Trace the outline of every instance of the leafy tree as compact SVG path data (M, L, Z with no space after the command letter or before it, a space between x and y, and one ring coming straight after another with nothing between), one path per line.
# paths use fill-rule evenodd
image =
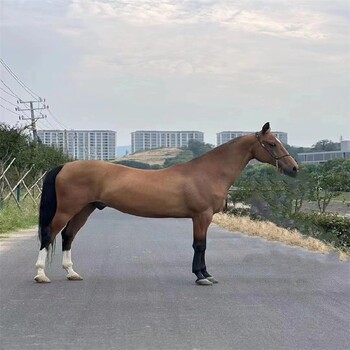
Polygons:
M30 163L31 155L31 141L29 136L25 134L24 130L16 127L12 127L4 123L0 123L0 163L3 165L14 158L16 158L16 164L19 170L23 170Z
M298 159L298 153L302 153L302 152L300 147L289 146L291 145L286 144L285 147L289 153L294 159Z
M56 166L72 160L60 150L55 148L38 143L34 143L30 136L25 133L25 129L16 127L12 127L3 123L0 126L0 162L4 163L16 158L16 160L14 164L19 172L23 172L33 164L35 165L34 170L37 171L46 171Z
M291 203L293 202L286 197L286 182L283 181L281 176L272 167L265 165L256 165L246 169L242 174L237 183L238 188L231 196L231 200L235 201L238 198L243 199L243 203L251 205L253 214L257 214L264 217L266 219L272 219L276 217L276 214L280 215L281 212L289 212L291 209ZM275 211L276 207L278 207L278 211Z
M317 143L312 146L311 151L317 152L318 151L335 151L340 150L340 143L335 143L330 140L325 139L317 142Z
M312 179L308 169L302 168L297 178L292 178L279 174L273 167L263 164L249 166L244 170L237 183L236 189L230 192L230 200L233 202L240 202L251 206L251 215L254 217L261 217L273 221L279 225L284 226L290 226L292 223L292 216L300 211L304 202L310 198L310 182Z
M182 152L181 152L175 157L170 158L166 159L164 163L164 167L168 167L173 165L187 162L202 155L206 153L214 148L215 147L210 144L204 143L193 139L188 141L188 146L182 148Z
M350 191L350 159L335 159L329 161L314 168L310 175L312 176L313 181L313 185L311 188L311 199L316 202L320 212L324 213L332 199L333 198L341 193Z
M1 122L0 127L0 173L2 173L9 162L15 157L16 158L12 168L5 174L12 186L17 182L17 179L22 177L26 171L30 169L34 165L32 170L26 179L27 182L37 177L38 173L46 171L58 165L66 162L70 160L70 158L57 149L36 143L33 142L30 136L26 134L26 130L22 128L13 127ZM3 197L5 185L4 178L0 182L0 202Z
M168 167L177 164L184 163L193 159L193 152L187 149L183 149L176 157L167 158L164 163L163 167Z
M300 211L305 201L315 201L320 212L325 212L332 199L343 192L350 192L350 159L334 159L323 164L317 165L303 165L300 169L298 176L294 179L288 177L280 176L273 168L266 165L259 165L247 167L243 172L237 183L238 190L232 192L231 197L232 202L239 201L248 204L262 202L270 208L270 211L277 211L287 216ZM265 206L260 203L261 207Z
M31 161L34 165L34 169L36 172L45 171L49 170L57 166L72 160L68 155L64 154L62 150L59 150L53 147L42 144L32 144L32 149L33 147Z
M349 219L340 216L324 214L332 198L342 192L350 190L350 159L336 159L320 165L303 165L300 169L298 176L294 178L282 176L276 172L273 168L266 165L260 165L248 166L243 172L237 183L237 187L229 195L233 202L240 202L250 205L250 214L252 218L270 220L280 226L296 228L304 234L313 236L326 241L331 242L337 246L349 247ZM301 211L304 201L315 201L322 215L313 213L306 213ZM239 210L235 209L231 211L235 215L242 215ZM243 211L243 215L248 214Z
M188 141L188 145L186 149L190 150L193 153L193 157L196 158L206 153L214 148L214 146L210 144L201 142L197 140L192 139Z

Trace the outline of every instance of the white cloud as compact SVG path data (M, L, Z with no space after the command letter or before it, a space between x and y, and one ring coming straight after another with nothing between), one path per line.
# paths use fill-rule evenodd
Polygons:
M299 58L293 57L293 51L301 57L313 58L315 63L339 60L343 66L347 58L342 54L331 55L327 46L345 42L343 37L347 29L344 18L335 18L333 14L318 10L303 1L297 0L292 3L286 0L270 1L186 1L143 0L123 1L73 0L67 10L67 21L80 27L74 28L65 26L56 30L74 40L85 52L79 70L95 68L95 72L107 71L111 74L131 71L136 74L181 74L185 75L198 74L221 75L221 79L237 78L247 71L257 71L255 79L267 84L280 82L279 70L280 62L296 64ZM284 48L283 54L277 52L281 43ZM272 69L265 68L276 62ZM311 54L315 46L316 54Z
M207 128L211 133L232 127L252 129L258 121L263 123L268 116L274 126L299 131L290 120L303 121L305 138L310 137L310 132L317 123L324 134L321 138L330 138L349 126L349 106L344 97L348 94L349 27L348 2L344 0L324 0L320 1L290 0L179 1L145 0L122 1L90 0L41 1L39 6L37 2L27 1L5 0L4 14L0 19L0 26L4 26L4 53L10 57L13 46L13 62L23 61L23 72L27 72L31 65L37 65L37 82L44 82L54 76L64 87L57 93L58 87L50 84L53 98L60 97L57 103L69 115L71 110L80 111L93 127L96 115L104 115L96 123L103 122L105 127L115 122L115 114L122 116L118 121L118 128L138 128L148 123L161 127L171 118L174 128L186 126ZM339 123L327 123L327 115L335 116ZM69 118L65 123L78 122L80 118ZM319 125L318 120L322 120L324 125ZM333 125L341 125L333 130Z
M263 7L259 9L254 8L255 2L235 1L217 1L203 2L195 1L141 0L108 2L92 0L74 0L69 7L69 17L78 20L86 20L90 21L95 19L112 20L118 19L134 25L144 26L175 25L181 24L186 25L203 23L208 25L212 24L227 27L233 30L239 30L283 37L291 37L313 39L323 39L329 34L324 26L329 20L330 15L320 12L303 7L301 1L287 2L282 0L278 1L262 1Z

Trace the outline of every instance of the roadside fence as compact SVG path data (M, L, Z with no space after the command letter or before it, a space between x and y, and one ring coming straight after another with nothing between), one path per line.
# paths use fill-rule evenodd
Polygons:
M41 193L43 179L46 173L46 172L37 174L33 172L34 165L23 171L19 171L14 164L16 159L15 157L12 160L5 162L0 161L0 208L6 203L12 200L14 200L19 209L21 209L21 205L26 198L32 201L35 206L38 206Z

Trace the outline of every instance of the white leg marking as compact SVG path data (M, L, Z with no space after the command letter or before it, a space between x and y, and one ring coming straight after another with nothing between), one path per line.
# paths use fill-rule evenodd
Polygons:
M44 272L47 257L48 253L48 249L44 248L43 249L39 251L39 253L37 261L35 267L36 265L37 270L37 274L34 278L35 281L39 283L46 283L51 282L49 278L45 275L45 270Z
M72 269L73 263L71 257L71 250L67 250L63 252L62 266L67 272L67 278L70 280L82 280L82 277Z

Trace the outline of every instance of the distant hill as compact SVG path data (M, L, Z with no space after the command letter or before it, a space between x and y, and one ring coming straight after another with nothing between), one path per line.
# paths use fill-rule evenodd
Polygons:
M136 153L123 157L119 157L115 160L116 162L129 160L131 161L135 161L144 163L152 165L163 165L165 160L169 158L173 158L177 156L178 154L182 152L182 150L181 149L173 148L163 148L159 149L156 149L143 152L140 152Z

